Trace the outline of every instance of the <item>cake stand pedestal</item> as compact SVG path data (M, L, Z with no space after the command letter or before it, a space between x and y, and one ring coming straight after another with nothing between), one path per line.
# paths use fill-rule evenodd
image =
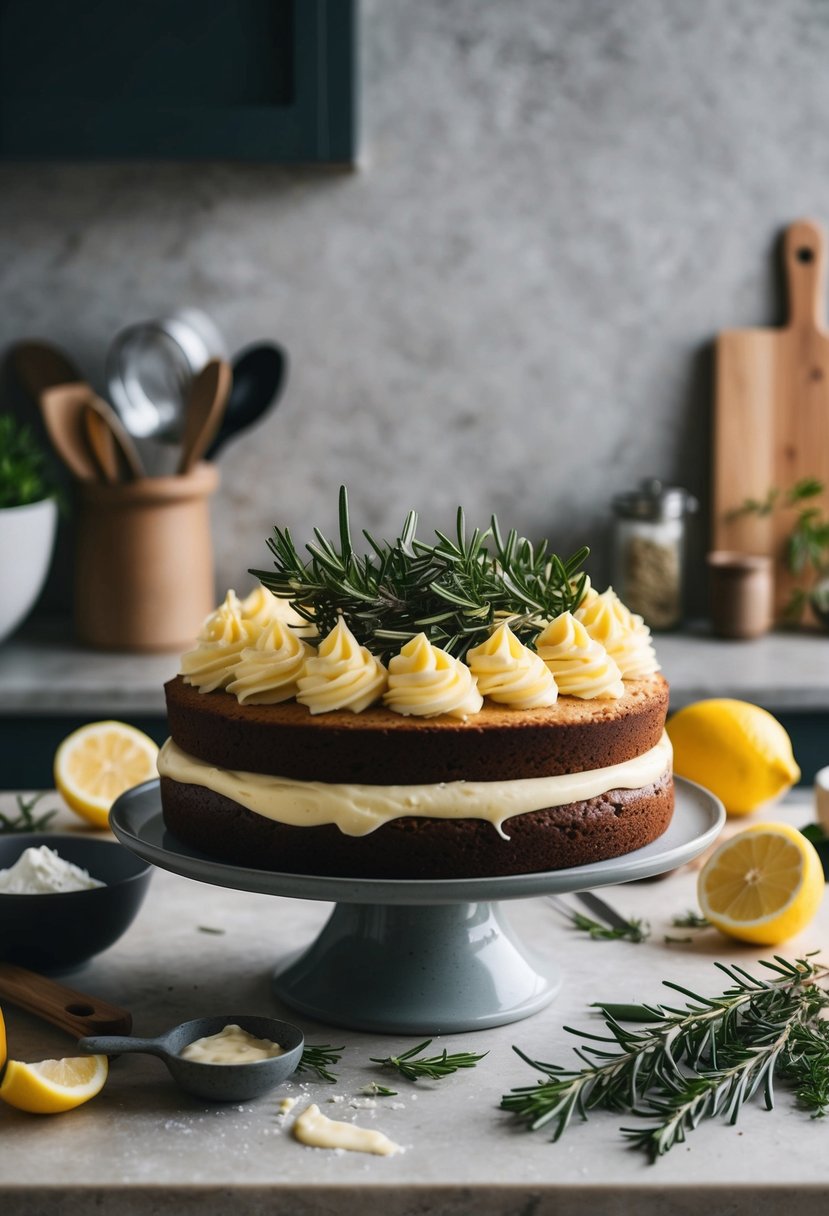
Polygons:
M625 856L566 870L492 878L448 880L372 880L286 874L223 864L179 842L163 825L157 780L138 787L118 799L110 815L111 830L126 847L159 867L210 884L282 896L335 902L332 914L313 944L277 965L273 984L278 997L293 1009L326 1024L382 1033L434 1035L481 1029L519 1020L540 1010L552 1000L562 984L558 967L550 958L540 958L517 938L501 905L502 901L583 890L657 875L692 860L715 840L726 819L721 803L703 787L676 778L676 810L668 830L657 841Z

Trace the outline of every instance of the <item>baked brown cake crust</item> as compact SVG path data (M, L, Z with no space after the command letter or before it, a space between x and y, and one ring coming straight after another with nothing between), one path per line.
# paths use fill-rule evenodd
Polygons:
M183 842L228 863L283 872L333 876L408 879L442 879L483 877L568 868L626 854L658 838L668 828L674 805L673 779L669 772L655 784L635 790L614 790L589 800L514 816L503 825L509 839L504 841L489 822L470 819L452 820L404 817L389 821L365 837L346 837L334 824L306 829L284 824L253 813L228 798L198 786L161 778L161 793L166 827Z
M464 721L445 716L429 719L404 717L378 706L356 714L342 711L315 715L294 700L272 705L240 705L234 696L225 692L201 693L178 677L165 684L170 734L186 753L221 768L331 783L388 784L427 784L460 780L498 781L570 774L623 763L655 747L663 733L668 704L668 682L659 674L625 684L625 696L616 700L561 697L553 707L531 710L512 710L488 704Z

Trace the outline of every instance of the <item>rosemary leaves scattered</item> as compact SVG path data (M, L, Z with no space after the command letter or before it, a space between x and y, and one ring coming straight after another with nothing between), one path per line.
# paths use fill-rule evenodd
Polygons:
M19 814L15 818L0 811L0 834L22 833L43 831L47 829L48 825L57 814L57 809L48 810L35 815L35 808L41 799L45 796L45 791L32 795L28 798L21 794L15 794Z
M689 910L685 914L674 916L671 921L672 926L679 928L693 929L698 930L712 927L707 918L693 910Z
M341 615L360 643L385 659L418 633L424 632L431 642L459 658L486 637L494 624L505 618L521 641L530 644L550 619L579 605L587 581L581 570L589 551L584 547L565 560L548 551L546 542L536 546L513 530L504 536L494 515L489 529L468 531L463 510L458 508L454 537L437 531L435 544L416 538L417 514L410 510L399 537L392 543L362 532L370 552L362 555L355 551L345 487L340 488L338 545L315 528L314 540L305 545L311 560L302 559L288 530L275 527L268 544L274 558L274 571L252 571L275 595L287 599L324 636Z
M684 1006L600 1004L607 1034L597 1034L564 1028L582 1040L575 1053L583 1067L571 1069L530 1059L516 1047L517 1055L543 1076L535 1085L518 1087L503 1096L500 1106L525 1122L531 1130L551 1126L554 1142L562 1136L575 1113L585 1120L591 1110L601 1109L632 1116L642 1123L620 1129L626 1140L654 1161L684 1139L702 1120L721 1116L735 1123L742 1105L761 1092L767 1109L774 1105L774 1080L779 1077L793 1090L799 1104L817 1117L829 1111L829 1023L820 1015L829 1008L828 967L805 958L790 962L778 956L760 963L770 974L756 978L740 967L715 964L731 983L719 997L705 997L668 980L664 985L689 999Z
M341 1058L344 1047L333 1047L327 1044L314 1046L306 1044L297 1067L296 1072L312 1071L316 1073L319 1079L335 1084L339 1078L331 1072L329 1067L337 1064Z
M430 1046L432 1039L427 1039L400 1055L381 1058L370 1058L373 1063L395 1069L406 1079L415 1081L423 1077L438 1079L451 1074L462 1068L472 1068L489 1053L475 1054L467 1051L449 1054L446 1049L438 1056L414 1058Z
M650 927L647 921L639 919L627 919L624 927L603 924L576 910L568 908L565 914L574 929L588 933L591 939L598 940L625 940L636 943L646 942L650 935Z

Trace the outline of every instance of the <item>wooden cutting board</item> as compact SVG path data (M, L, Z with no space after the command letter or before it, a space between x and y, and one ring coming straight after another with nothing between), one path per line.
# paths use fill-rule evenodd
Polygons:
M785 566L785 542L796 516L794 509L777 509L767 516L745 515L730 519L728 515L748 498L763 500L772 486L785 492L803 477L817 478L829 488L829 340L824 321L825 235L819 224L805 219L791 224L784 234L783 251L790 315L784 328L723 331L717 339L713 444L713 548L772 555L775 559L775 600L780 614L795 584L804 585L805 579L793 579ZM829 489L809 502L829 512Z

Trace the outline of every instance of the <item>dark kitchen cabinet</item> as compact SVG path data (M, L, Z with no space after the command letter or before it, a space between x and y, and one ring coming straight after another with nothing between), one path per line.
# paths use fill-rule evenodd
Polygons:
M7 160L159 160L231 160L282 163L354 163L357 153L357 0L143 0L139 5L113 0L3 0L0 4L0 157Z

